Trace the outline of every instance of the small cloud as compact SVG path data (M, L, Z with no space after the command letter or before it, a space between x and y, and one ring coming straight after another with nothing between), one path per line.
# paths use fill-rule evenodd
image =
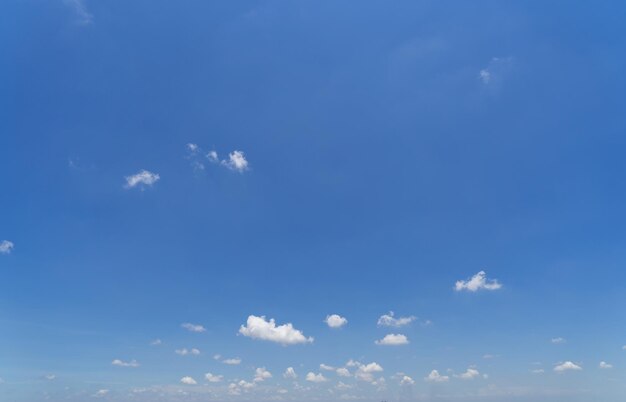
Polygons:
M348 323L348 320L344 317L342 317L336 314L331 314L333 315L328 315L324 321L330 328L340 328Z
M196 380L189 376L186 376L180 379L181 384L182 383L188 385L195 385L197 384Z
M238 365L240 364L242 360L239 358L230 358L222 361L222 363L229 365Z
M222 381L223 380L223 376L221 375L215 375L209 372L205 374L205 378L208 382L213 383L217 383Z
M297 375L293 367L288 367L283 374L283 377L287 379L296 379L297 377Z
M111 364L115 366L122 367L132 367L134 368L139 367L139 363L135 360L129 361L131 362L125 362L119 359L114 359Z
M216 151L212 150L207 153L206 157L210 162L215 163L219 163L219 159L218 154Z
M4 240L0 242L0 254L10 254L14 248L14 243L10 241L6 240Z
M125 177L126 182L125 188L129 189L138 186L151 186L159 180L161 179L159 175L146 170L141 170L141 171L133 175Z
M186 146L189 152L194 154L198 152L199 150L199 146L196 144L192 143L188 143Z
M56 379L56 375L52 374L46 374L48 375L44 375L44 379L49 380L47 381L52 381Z
M257 382L261 382L267 379L268 379L272 378L272 374L264 367L259 367L261 368L256 368L255 373L254 380L252 381Z
M375 341L375 344L380 345L396 346L401 345L405 345L409 343L409 342L406 336L402 334L387 334L383 339Z
M346 368L338 368L336 371L337 375L341 377L350 377L351 375L350 371Z
M95 397L99 398L104 397L109 394L110 391L107 389L100 389L92 396Z
M400 383L401 386L410 385L416 384L415 383L415 381L410 377L406 375L404 375L401 380Z
M312 372L308 372L306 376L306 381L307 381L315 383L320 383L328 381L329 380L320 373L316 374Z
M354 375L357 379L368 382L374 382L374 373L382 372L383 370L382 366L375 362L370 363L365 365L354 361L358 368Z
M484 84L489 84L489 83L491 79L491 75L490 71L486 69L482 69L479 73L479 76L481 80Z
M220 163L232 170L237 171L241 173L249 169L249 164L245 157L244 152L236 150L229 154L228 160L224 160Z
M218 361L220 360L222 356L219 354L215 354L213 357L213 359Z
M512 64L513 60L511 57L502 58L498 57L493 57L490 61L487 67L480 70L478 76L479 79L485 86L498 87L501 85L504 77L509 70Z
M397 327L401 327L407 325L416 320L415 316L402 317L396 318L394 316L394 312L390 310L390 312L379 317L377 324L379 326ZM424 324L426 325L430 325L430 321Z
M484 356L483 354L483 359L490 360L488 359L493 359L499 356L497 355L489 354L485 354Z
M321 370L330 371L334 371L336 370L335 367L330 366L322 363L321 365L320 363L320 368Z
M242 325L238 331L241 335L255 339L263 340L278 343L284 346L305 343L311 343L315 340L311 337L306 338L300 330L295 329L291 323L277 326L274 319L266 320L265 316L258 317L253 315L249 315L246 325Z
M175 353L182 356L191 355L200 355L200 350L196 348L189 349L185 348L181 349L179 349L175 350Z
M561 344L566 343L566 339L565 339L561 337L555 337L557 338L552 338L551 341L552 344Z
M558 372L573 371L578 371L582 370L582 367L570 361L566 361L566 362L559 364L554 367L554 371Z
M443 375L442 375L437 371L439 370L432 370L428 376L424 378L426 382L431 382L440 383L449 381L449 376Z
M613 368L613 365L608 363L604 361L601 361L599 364L599 368L604 369L609 369Z
M207 330L201 325L189 323L184 323L180 325L182 326L181 327L191 332L200 333L204 332Z
M543 369L534 369L530 371L532 372L530 373L537 374L542 374L546 371Z
M162 345L162 341L160 339L156 339L150 342L151 347L152 346L157 346Z
M466 290L471 292L475 292L479 290L489 290L491 291L500 289L503 286L496 280L487 280L485 271L481 271L466 281L462 280L457 281L455 285L455 291L461 291Z
M458 378L466 380L470 380L475 378L480 377L480 375L479 371L473 368L468 368L465 372L457 376Z

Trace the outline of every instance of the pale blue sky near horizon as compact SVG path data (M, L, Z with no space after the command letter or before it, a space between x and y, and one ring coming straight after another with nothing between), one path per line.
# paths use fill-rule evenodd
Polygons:
M7 0L0 4L0 211L0 401L206 401L291 400L585 402L619 402L626 396L626 239L625 132L626 4L558 1L319 1ZM394 327L376 324L391 311L408 322ZM346 319L332 329L324 319L334 313ZM289 366L298 374L296 380L284 374Z

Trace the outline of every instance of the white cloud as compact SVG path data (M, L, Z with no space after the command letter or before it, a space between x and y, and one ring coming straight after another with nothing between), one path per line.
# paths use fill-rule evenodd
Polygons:
M332 314L327 316L324 322L331 328L339 328L347 324L348 320L344 317L342 317L336 314Z
M72 8L75 13L77 17L77 22L82 25L87 25L93 22L93 15L89 13L85 5L84 4L83 0L64 0L64 3L68 6Z
M267 370L266 371L265 367L259 367L261 368L256 368L255 373L254 380L252 381L257 382L261 382L267 379L272 378L272 374Z
M229 154L228 160L223 160L221 163L230 169L240 172L240 173L248 170L248 166L249 164L245 157L244 152L236 150Z
M180 379L181 384L182 383L188 385L195 385L197 384L196 380L189 376L186 376Z
M306 376L306 381L317 383L325 382L329 380L320 373L316 374L312 372L308 372Z
M213 150L211 151L209 151L206 156L212 163L217 163L219 162L219 158L217 152Z
M119 359L114 359L111 364L115 366L124 367L132 367L134 368L139 367L139 363L135 360L133 360L129 362L125 362Z
M566 361L565 363L559 364L554 367L554 371L558 372L571 371L577 371L582 370L582 367L570 361Z
M559 344L566 343L566 339L565 339L561 337L551 338L551 343L555 344Z
M213 383L217 383L222 381L223 380L223 376L221 375L215 375L209 372L205 374L205 378L208 382Z
M199 349L194 348L190 349L184 348L183 349L179 349L175 350L175 353L181 355L181 356L192 355L198 355L201 353Z
M125 177L126 182L125 188L133 188L139 185L151 186L159 180L160 180L160 175L150 172L146 170L142 170L136 174L129 176Z
M338 368L336 371L337 375L341 377L350 377L351 375L350 371L346 368Z
M510 57L503 58L497 57L493 57L486 68L480 70L478 76L481 81L484 85L494 86L498 86L502 83L502 79L512 65L513 59Z
M480 78L484 84L488 84L490 82L491 78L491 73L486 69L482 69L481 71L480 69L479 76Z
M240 364L242 360L239 358L228 358L230 359L225 359L221 362L228 365L238 365Z
M400 385L411 385L415 384L415 382L411 377L404 375L401 381L400 380Z
M92 396L96 397L101 398L99 397L104 397L109 394L109 390L107 389L101 389L99 390Z
M322 363L321 365L320 363L320 369L322 370L329 371L333 371L337 370L333 367Z
M542 374L546 371L543 369L534 369L530 371L532 372L530 373L537 374Z
M601 361L599 364L599 368L604 369L609 369L613 368L613 365L608 363L604 361Z
M415 316L402 317L396 318L394 316L394 312L390 311L389 313L381 316L378 320L377 325L380 326L399 327L407 325L416 320Z
M297 377L297 375L293 367L288 367L283 374L283 377L287 379L296 379Z
M346 384L340 381L339 381L335 387L337 389L343 391L351 389L355 386L347 384Z
M45 379L51 381L52 381L56 379L56 375L52 374L48 374L44 376Z
M0 242L0 254L10 254L11 252L14 248L14 243L10 241L6 240L4 240Z
M219 354L215 354L213 357L213 359L218 361L220 360L222 356Z
M162 343L161 339L156 339L154 340L149 344L153 346L157 346L162 345Z
M258 317L251 314L247 320L247 324L240 326L239 333L247 337L279 343L284 346L289 345L314 342L312 337L305 337L301 331L294 328L291 323L277 326L274 319L266 320L265 316Z
M182 326L181 327L191 332L200 333L204 332L207 330L201 325L189 323L184 323L180 325Z
M186 145L189 152L194 154L199 151L199 147L197 144L191 143L189 143Z
M466 380L469 380L480 377L480 375L479 371L473 368L468 368L465 372L457 376L458 378Z
M429 375L425 377L425 381L430 382L440 383L449 381L449 377L445 375L441 375L438 371L439 370L432 370Z
M368 382L374 382L374 373L381 372L384 370L378 363L374 362L370 363L366 365L356 362L358 368L354 375L357 379Z
M496 280L487 280L485 271L480 271L470 279L466 281L460 280L456 282L455 286L455 290L458 291L466 290L471 292L475 292L482 289L487 290L498 290L503 286Z
M405 345L409 343L409 342L406 336L402 334L387 334L384 338L380 340L376 340L375 343L378 345L387 345L392 346Z

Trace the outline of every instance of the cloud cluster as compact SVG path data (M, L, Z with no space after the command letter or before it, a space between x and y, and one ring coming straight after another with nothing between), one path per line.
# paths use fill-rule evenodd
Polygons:
M143 170L133 175L127 176L125 177L126 183L124 187L130 189L138 186L142 187L147 186L151 186L155 183L160 180L159 174L153 173L147 170Z
M415 316L412 316L395 318L393 310L388 313L389 314L385 314L378 318L377 324L378 326L397 327L401 327L409 324L417 319Z
M241 335L255 339L263 340L278 343L285 346L290 345L307 343L311 343L315 340L311 337L307 337L299 330L295 329L291 323L289 323L277 326L274 319L266 320L265 316L259 316L249 315L246 325L242 325L238 331Z
M221 160L216 150L209 151L205 153L198 144L191 143L186 144L187 152L187 157L191 162L195 170L204 170L206 161L213 164L217 164L237 172L242 173L249 170L249 163L243 151L235 150L228 154L227 158Z

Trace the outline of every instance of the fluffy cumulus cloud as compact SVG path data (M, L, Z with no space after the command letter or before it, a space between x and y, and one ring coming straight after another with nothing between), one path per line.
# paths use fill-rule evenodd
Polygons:
M126 183L125 188L131 189L138 186L142 187L143 186L151 186L155 183L160 180L159 174L153 173L149 171L145 170L141 170L141 171L133 175L127 176L125 177Z
M331 314L333 315L328 315L324 321L330 328L340 328L347 324L349 322L346 318L336 314Z
M6 240L4 240L0 242L0 254L10 254L14 247L14 243L10 241Z
M329 380L320 373L316 374L312 372L308 372L306 376L306 381L307 381L315 383L320 383L328 381Z
M401 386L407 385L411 385L415 384L415 381L410 377L406 375L404 375L401 380L400 383Z
M500 289L503 286L496 280L491 280L486 278L486 271L480 271L474 276L467 280L460 280L456 282L455 287L455 291L461 291L465 290L471 292L475 292L481 290L489 290L491 291Z
M186 377L182 377L180 380L181 383L187 385L195 385L197 384L196 380L189 376L184 376Z
M296 379L297 377L297 375L293 367L288 367L283 374L283 377L287 379Z
M313 342L313 337L307 337L299 330L295 329L291 323L276 326L275 319L266 320L265 316L258 317L253 315L249 315L246 325L242 325L239 330L239 333L249 338L274 342L285 346Z
M409 342L406 336L402 334L387 334L383 339L374 341L378 345L396 346L409 344Z
M239 358L230 358L222 360L222 363L229 365L238 365L240 364L242 360Z
M182 326L181 327L191 332L200 333L205 332L206 330L202 325L189 323L184 323L180 325Z
M441 383L449 381L449 377L445 375L441 375L438 371L439 370L433 370L429 373L430 374L423 379L428 382Z
M222 381L223 380L223 376L221 375L215 375L209 372L205 374L205 378L208 382L213 383L217 383Z
M474 379L480 377L480 375L479 371L474 368L468 368L465 372L457 376L457 377L461 379L468 380Z
M343 367L342 368L338 368L336 371L337 375L341 377L350 377L351 375L350 371L347 368Z
M377 324L378 326L397 327L401 327L407 325L416 320L416 316L400 317L396 318L393 311L390 312L379 317Z
M229 154L228 159L220 162L225 166L232 170L234 170L241 173L249 169L249 164L242 151L235 150Z
M599 368L604 369L609 369L613 368L613 365L608 363L604 361L601 361L599 364Z
M129 361L131 362L126 362L119 359L114 359L111 364L115 366L122 367L133 367L131 368L139 367L139 363L135 360Z
M259 367L261 368L256 368L255 373L254 380L252 381L257 382L261 382L266 380L272 378L272 374L264 367Z
M557 365L554 367L554 371L558 372L573 371L578 371L582 370L582 367L570 361L567 361Z
M362 364L358 362L353 362L358 368L354 375L357 379L368 382L372 382L375 380L374 376L375 374L383 371L383 368L378 363L374 362L367 364Z

